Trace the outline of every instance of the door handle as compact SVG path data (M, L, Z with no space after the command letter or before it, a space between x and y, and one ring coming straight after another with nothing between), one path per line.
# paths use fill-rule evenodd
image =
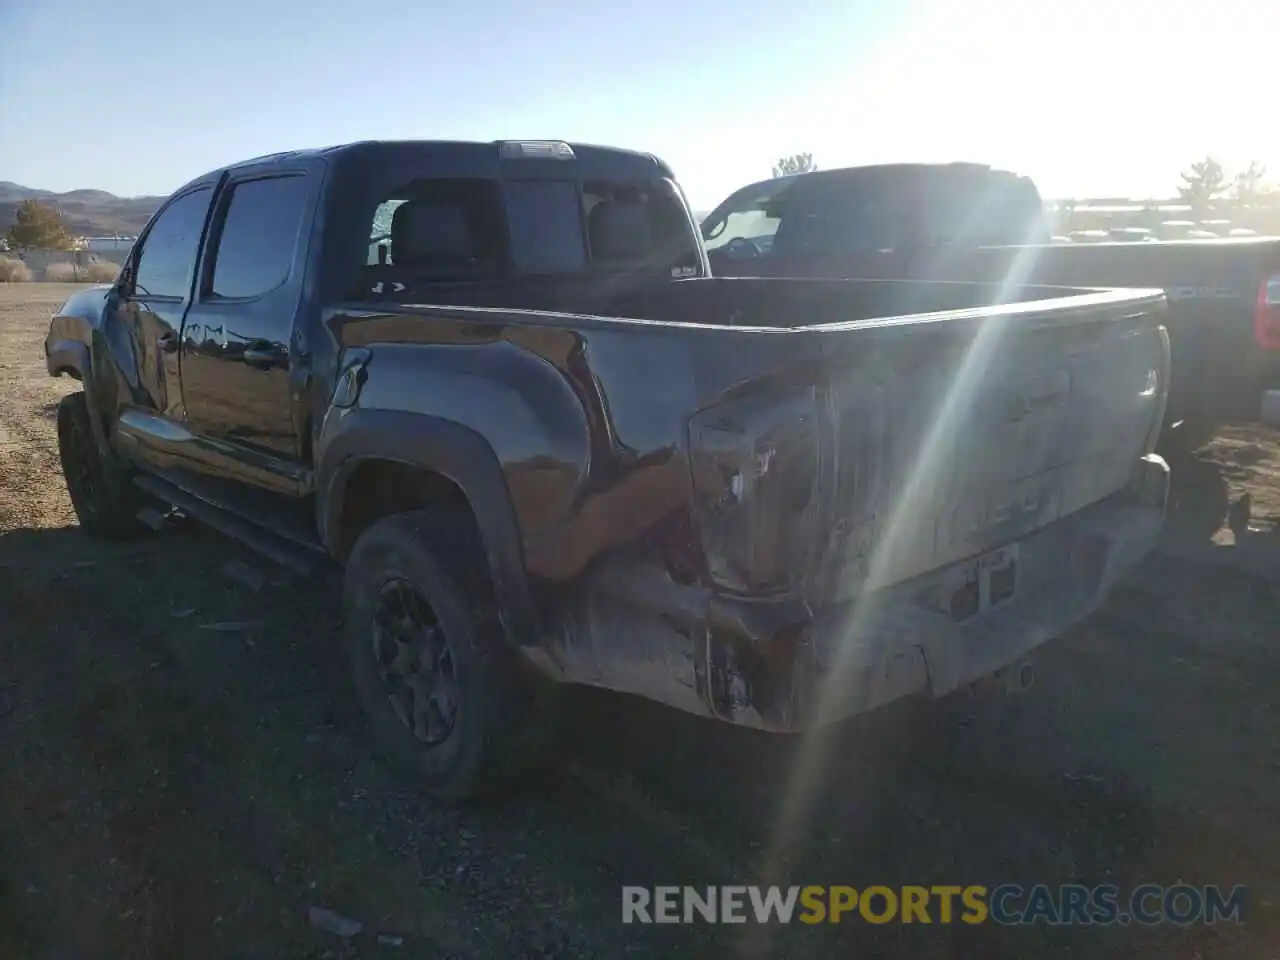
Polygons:
M241 358L245 364L256 369L270 369L284 364L287 359L287 353L280 345L264 341L257 341L249 344L244 348Z
M173 353L178 349L179 341L176 332L169 331L157 338L157 346L160 351L166 353Z

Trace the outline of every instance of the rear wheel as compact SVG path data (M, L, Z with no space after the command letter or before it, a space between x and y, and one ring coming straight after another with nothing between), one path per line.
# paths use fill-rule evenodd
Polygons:
M125 468L112 456L103 454L94 438L87 400L83 391L63 397L57 409L57 428L60 459L68 492L81 527L89 535L109 539L123 539L140 534L145 529L136 516L141 504Z
M355 685L380 749L438 799L451 802L469 800L510 784L540 757L550 732L550 716L542 682L529 674L508 646L497 617L491 587L473 523L456 508L405 513L379 520L360 536L348 560L344 588L345 631Z

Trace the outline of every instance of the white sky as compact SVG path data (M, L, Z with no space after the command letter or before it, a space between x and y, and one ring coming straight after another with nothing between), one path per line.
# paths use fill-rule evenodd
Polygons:
M48 4L0 0L0 178L50 190L97 187L120 194L167 193L192 176L245 156L365 138L559 138L645 149L671 162L696 208L707 210L744 183L767 177L780 154L811 150L822 168L890 160L972 160L1032 175L1045 195L1171 195L1185 166L1211 152L1233 171L1259 158L1280 183L1280 0L1065 0L650 0L639 6L598 5L585 17L580 0L471 0L467 5L401 5L393 14L352 0L280 0L267 12L257 0L222 0L212 20L202 8L156 0L57 0ZM138 86L102 37L120 38L146 55L152 78ZM110 78L101 109L85 110L87 77L104 64ZM79 69L49 69L49 50Z
M1032 175L1046 197L1065 195L1167 196L1175 192L1179 171L1210 151L1233 172L1257 158L1268 164L1270 179L1280 179L1280 2L1152 3L1141 0L1082 0L1060 3L977 0L965 3L928 1L915 5L908 22L879 44L874 54L831 70L827 82L813 82L811 98L771 112L767 142L743 148L736 163L739 184L767 176L776 153L809 150L823 168L892 160L975 160ZM672 158L696 204L705 207L728 171L723 151L680 151ZM739 144L750 144L753 121L747 118L736 131Z

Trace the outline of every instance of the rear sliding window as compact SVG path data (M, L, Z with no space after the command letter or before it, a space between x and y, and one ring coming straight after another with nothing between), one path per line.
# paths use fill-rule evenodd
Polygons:
M633 183L556 180L423 179L398 188L377 205L369 222L369 240L360 283L361 295L374 298L404 297L423 285L492 280L522 276L564 276L594 272L645 271L674 277L694 274L700 262L695 237L677 189L667 181Z
M503 185L512 270L517 273L574 273L583 271L589 262L577 183L550 181L514 181Z

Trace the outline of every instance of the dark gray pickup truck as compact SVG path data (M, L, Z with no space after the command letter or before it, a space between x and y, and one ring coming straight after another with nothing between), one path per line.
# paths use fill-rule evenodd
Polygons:
M265 157L209 173L175 192L144 231L115 285L78 292L55 313L46 343L48 372L83 382L58 408L58 436L69 492L85 532L110 537L134 536L159 505L193 516L298 569L344 566L345 631L355 684L381 746L441 798L463 798L507 779L532 755L555 682L583 683L641 695L696 713L778 731L802 730L913 693L941 694L1021 663L1030 651L1093 611L1115 581L1151 549L1163 520L1168 468L1152 451L1164 412L1169 360L1161 293L996 288L990 285L711 278L693 219L668 167L647 154L545 141L488 143L376 142Z
M714 275L730 277L875 278L1005 282L1014 291L1028 283L1084 288L1160 288L1170 301L1165 323L1171 339L1172 373L1163 449L1186 452L1206 443L1223 423L1257 418L1263 391L1280 387L1280 239L1198 240L1152 243L1049 244L1049 224L1037 189L1030 179L977 164L895 164L835 169L759 182L735 191L702 221Z

